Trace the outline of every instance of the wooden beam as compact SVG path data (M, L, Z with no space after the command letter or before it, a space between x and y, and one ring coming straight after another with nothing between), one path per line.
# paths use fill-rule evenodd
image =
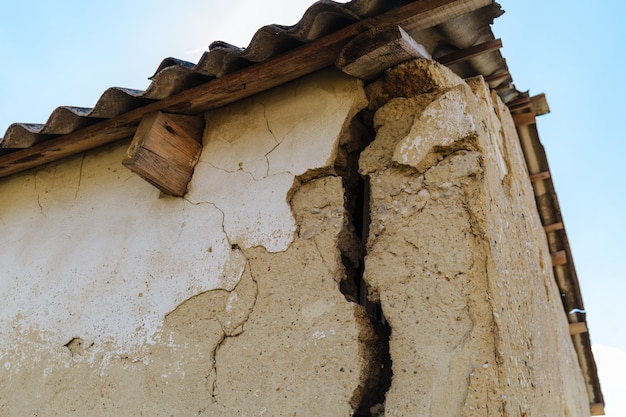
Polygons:
M605 415L604 407L604 403L594 403L590 404L590 415L593 416L598 416Z
M567 257L566 253L564 250L556 252L550 254L551 256L552 265L553 267L563 265L567 263Z
M533 182L540 181L542 180L549 179L551 176L549 171L543 171L538 173L532 174L529 177L529 179Z
M521 113L513 114L512 117L514 122L517 127L521 126L528 125L536 123L535 115L531 112L526 112L528 113Z
M569 323L569 333L570 335L574 335L588 332L588 330L585 322L579 322L575 323Z
M531 103L533 112L537 116L543 115L551 112L545 95L544 93L533 96L529 99Z
M532 112L532 105L530 101L529 101L525 103L522 103L512 106L508 104L509 109L511 112L516 111L531 110Z
M435 59L440 63L447 66L466 61L483 54L495 51L503 47L501 39L496 39L466 48Z
M426 29L493 3L493 0L421 0L389 11L383 14L365 19L266 61L210 81L167 98L130 111L119 116L73 132L0 157L0 178L9 175L97 147L132 135L142 117L146 114L158 111L169 113L195 114L234 102L301 77L332 65L345 45L358 34L373 27L400 26L408 31Z
M559 222L544 226L544 231L547 233L555 231L564 229L564 225L562 222Z
M502 80L507 78L511 78L510 74L508 71L504 70L505 71L500 71L492 74L488 76L484 77L485 82L490 83Z
M530 103L530 99L527 94L523 93L520 93L515 99L509 100L506 104L509 108L517 106L521 104L525 104Z
M194 125L190 118L202 119L201 116L170 115L161 112L157 112L146 115L141 121L122 164L158 188L165 193L179 197L185 194L195 166L199 158L202 147L197 137L191 137L198 132L185 131L186 127Z
M357 36L348 43L342 50L336 62L336 66L345 73L363 80L370 81L378 77L387 69L409 60L417 58L433 59L424 46L418 43L400 27L384 28L375 28Z

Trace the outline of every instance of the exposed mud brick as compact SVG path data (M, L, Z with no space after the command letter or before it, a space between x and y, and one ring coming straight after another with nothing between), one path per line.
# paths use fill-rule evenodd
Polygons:
M240 336L226 339L216 354L216 370L215 409L237 415L256 415L289 416L304 414L311 416L350 416L381 366L376 361L376 337L362 306L347 302L339 290L339 281L343 272L338 245L346 220L341 179L337 177L326 177L305 183L293 196L292 205L299 227L299 236L285 252L269 253L260 247L246 250L252 274L258 286L258 293L254 309Z
M385 416L453 416L586 415L589 411L581 375L574 364L576 360L549 262L549 253L533 200L519 145L506 110L489 92L480 78L467 83L449 79L447 70L432 67L419 73L414 90L405 86L404 91L418 96L392 99L379 109L374 117L377 133L374 142L361 154L360 171L368 177L371 189L370 210L371 221L364 275L372 300L379 300L391 328L390 351L393 364L393 380L385 402ZM401 70L396 78L405 83ZM387 88L396 95L404 94Z

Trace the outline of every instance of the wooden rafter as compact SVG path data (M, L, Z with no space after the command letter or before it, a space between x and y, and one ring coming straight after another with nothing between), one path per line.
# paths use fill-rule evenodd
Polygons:
M565 250L561 250L550 254L551 256L552 266L558 266L565 265L567 262L567 254Z
M532 182L540 181L551 178L551 175L549 171L544 171L540 172L533 174L530 175L529 178Z
M559 222L544 226L544 229L545 233L548 233L559 230L563 230L564 229L564 225L562 222Z
M435 59L440 63L447 66L466 61L483 54L495 51L503 47L501 39L493 40L469 47Z
M526 112L528 113L520 113L512 114L512 117L514 122L517 127L527 125L534 124L536 123L536 119L534 113L530 112Z

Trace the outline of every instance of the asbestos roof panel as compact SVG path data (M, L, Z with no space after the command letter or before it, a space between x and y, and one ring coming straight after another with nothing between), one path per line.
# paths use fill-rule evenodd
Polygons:
M359 20L379 13L389 6L388 2L381 0L354 0L344 5L327 0L321 0L309 7L299 22L292 26L272 25L264 26L257 31L246 48L240 48L224 42L213 42L196 64L175 58L166 58L158 66L150 84L145 91L114 87L108 89L102 94L93 108L60 107L55 109L44 124L16 123L10 125L0 141L0 147L7 149L23 149L56 136L71 133L102 120L115 117L154 101L163 99L190 88L259 62L262 62L305 43L310 42Z

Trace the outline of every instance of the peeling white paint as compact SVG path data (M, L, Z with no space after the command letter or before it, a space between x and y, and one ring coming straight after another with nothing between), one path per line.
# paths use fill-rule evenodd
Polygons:
M204 149L185 198L162 197L157 189L120 165L129 142L112 145L0 181L0 193L12 197L0 201L0 298L9 301L0 310L0 357L14 373L38 356L70 367L73 359L64 345L77 336L88 346L80 358L104 374L110 361L130 357L146 360L146 345L158 344L174 351L180 348L170 334L159 333L166 315L194 295L216 289L233 290L241 278L246 262L241 249L261 246L272 252L285 251L295 238L296 224L287 198L299 174L322 168L330 169L346 121L367 104L359 81L330 69L207 114L207 126ZM234 292L226 307L230 312L237 300Z
M79 159L23 177L10 178L0 185L3 195L30 195L39 197L39 203L15 206L10 198L2 200L0 206L5 222L0 231L0 262L3 266L0 294L3 300L12 300L0 309L0 340L4 351L7 343L15 344L26 329L38 329L38 339L62 346L77 336L89 343L111 342L121 349L132 349L149 341L158 330L165 315L186 299L199 292L217 288L232 289L239 280L246 262L242 254L233 250L222 228L222 213L211 205L193 205L182 199L159 197L159 192L150 185L119 166L127 144L123 144L110 151L97 153L85 159L83 164ZM73 175L72 165L82 164L83 177L80 181L80 192L60 184L71 184ZM36 192L32 178L38 176ZM66 195L69 190L72 196L69 202Z

